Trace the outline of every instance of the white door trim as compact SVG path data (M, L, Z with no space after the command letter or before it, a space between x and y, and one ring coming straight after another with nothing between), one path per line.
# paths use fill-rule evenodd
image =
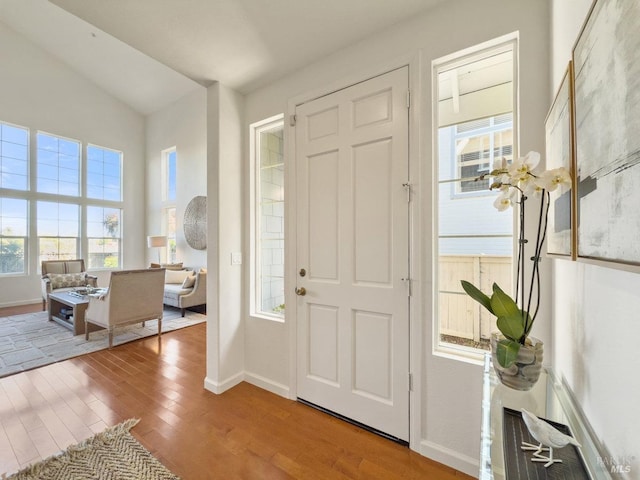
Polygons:
M297 396L297 303L294 291L297 273L296 232L296 162L292 161L296 151L294 127L290 123L291 117L295 114L296 106L388 72L405 66L409 66L409 82L411 94L411 106L409 116L409 182L412 186L412 199L409 216L410 260L410 275L412 279L412 296L410 302L410 354L409 365L413 380L409 406L410 424L410 448L417 452L421 451L423 398L422 381L425 369L422 364L426 347L423 338L426 321L421 321L428 312L423 312L421 268L422 256L420 239L421 223L421 177L422 168L420 164L420 111L422 111L422 69L420 59L422 53L418 50L412 53L354 74L292 98L288 102L285 118L285 135L287 139L285 150L285 156L288 160L285 167L285 203L286 207L285 228L288 240L285 244L286 273L285 278L285 303L287 307L286 321L289 335L289 398L295 400Z

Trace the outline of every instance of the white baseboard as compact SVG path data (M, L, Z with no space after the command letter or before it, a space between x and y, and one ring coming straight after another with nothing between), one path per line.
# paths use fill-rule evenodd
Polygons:
M0 308L13 307L17 306L30 305L38 303L41 304L42 302L42 297L37 297L39 298L34 299L18 301L6 302L0 303Z
M426 440L422 440L420 444L421 449L420 453L426 457L455 469L466 474L477 478L479 473L479 460L468 456L461 453Z
M205 379L204 384L204 388L209 391L216 394L220 394L232 388L240 383L244 380L244 372L241 372L227 379L222 382L216 382L207 377Z
M285 385L273 381L265 377L249 372L245 372L245 376L244 380L249 383L270 392L288 399L289 397L289 387Z

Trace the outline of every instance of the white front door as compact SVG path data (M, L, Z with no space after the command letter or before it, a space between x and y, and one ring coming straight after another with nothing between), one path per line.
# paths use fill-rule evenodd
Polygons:
M408 66L301 105L296 110L297 258L297 397L405 441L409 439L409 295L409 243L408 169Z

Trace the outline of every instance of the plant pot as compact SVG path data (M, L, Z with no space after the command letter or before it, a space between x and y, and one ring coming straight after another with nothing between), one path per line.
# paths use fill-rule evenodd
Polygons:
M491 333L491 346L492 358L494 369L501 383L516 390L527 391L533 387L539 378L542 367L543 355L543 342L533 337L528 337L525 345L521 345L516 360L510 367L506 368L502 367L499 363L496 354L496 348L498 341L505 338L502 334L498 332Z

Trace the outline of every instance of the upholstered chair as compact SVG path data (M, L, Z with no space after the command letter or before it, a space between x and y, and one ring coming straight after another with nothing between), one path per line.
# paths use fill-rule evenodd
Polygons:
M89 296L89 303L85 316L85 336L89 341L89 323L108 329L109 349L113 344L113 334L115 327L144 322L148 320L158 319L158 335L161 335L163 312L163 294L165 274L165 269L158 269L126 270L112 272L107 292L97 297Z

